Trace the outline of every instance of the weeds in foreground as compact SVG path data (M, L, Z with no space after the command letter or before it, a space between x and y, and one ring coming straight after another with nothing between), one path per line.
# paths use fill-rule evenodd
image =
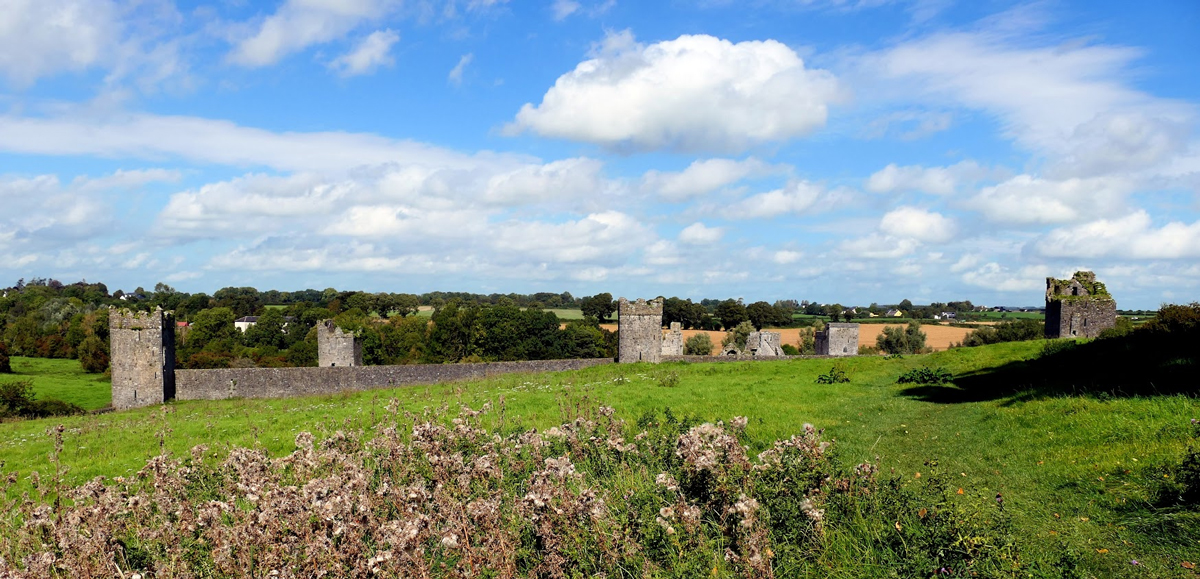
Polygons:
M748 453L747 418L711 423L650 412L629 426L608 407L587 404L587 392L578 402L559 400L565 422L545 431L506 429L490 407L402 415L393 401L379 427L369 431L338 431L320 442L307 432L297 434L293 453L273 460L260 448L236 448L223 458L201 445L182 458L161 452L132 477L98 478L74 489L60 489L57 460L54 481L44 486L33 472L34 494L0 506L0 576L282 577L341 576L451 577L710 576L772 577L824 572L827 558L838 552L875 553L858 564L864 576L1012 577L1020 575L1021 557L1013 542L1002 500L954 494L934 470L916 488L897 479L881 480L870 462L843 469L820 431L810 425L752 458Z

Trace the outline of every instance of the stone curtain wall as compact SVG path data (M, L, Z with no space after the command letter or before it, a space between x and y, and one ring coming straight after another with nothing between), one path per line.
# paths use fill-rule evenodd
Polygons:
M511 373L531 373L569 371L613 363L611 358L597 359L549 360L510 362L452 364L425 364L394 366L354 366L287 368L258 368L179 370L175 372L178 400L216 400L234 398L276 398L313 395L464 380Z
M174 316L159 309L154 312L134 312L122 309L110 309L109 314L112 405L116 410L158 404L175 397L174 336Z
M826 324L826 330L815 332L815 350L817 355L838 357L847 356L854 356L858 354L859 324L849 323L831 323Z
M620 298L618 305L618 363L633 363L640 362L659 363L662 352L662 320L663 302L658 299L647 302L642 298L632 303L625 298Z

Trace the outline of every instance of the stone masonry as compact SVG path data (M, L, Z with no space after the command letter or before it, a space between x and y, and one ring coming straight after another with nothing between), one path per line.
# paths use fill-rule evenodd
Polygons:
M1108 292L1103 283L1097 282L1094 272L1088 271L1075 272L1073 278L1062 280L1047 278L1045 326L1045 335L1046 339L1065 338L1095 338L1104 330L1115 326L1116 314L1116 302Z
M174 320L173 315L158 308L155 312L135 312L123 309L110 309L109 314L112 406L117 409L126 409L162 403L175 397Z
M661 352L661 356L676 356L683 355L683 349L684 343L681 326L681 322L671 322L669 331L663 337Z
M659 363L662 352L662 322L663 302L659 298L648 302L643 299L632 302L620 297L618 304L618 363L631 363L642 362Z
M783 352L781 346L782 341L780 332L773 332L757 331L749 334L746 347L747 353L755 357L773 357L782 356Z
M840 357L858 355L859 324L849 323L828 323L825 330L815 332L815 350L817 355L834 356Z
M323 320L317 324L318 362L319 367L350 367L363 365L362 346L362 341L352 333L343 331L335 325L332 320Z

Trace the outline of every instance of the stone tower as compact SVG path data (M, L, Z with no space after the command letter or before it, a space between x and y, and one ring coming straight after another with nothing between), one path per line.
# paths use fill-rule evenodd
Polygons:
M362 350L362 341L352 333L343 331L335 325L332 320L323 320L317 324L318 358L319 367L330 367L363 366Z
M817 355L832 356L853 356L858 354L859 324L849 323L831 323L826 324L826 330L815 332L815 351Z
M162 403L175 397L174 318L171 312L164 312L160 307L153 312L136 312L115 308L110 310L110 357L112 385L112 404L115 409L125 409Z
M659 298L648 302L643 299L632 302L620 297L618 304L618 363L629 363L644 362L657 363L661 360L662 342L662 322L663 302Z
M1045 325L1045 335L1047 339L1080 337L1087 338L1095 338L1104 330L1115 326L1116 314L1116 303L1103 284L1097 281L1094 272L1088 271L1075 272L1072 278L1063 280L1047 277Z

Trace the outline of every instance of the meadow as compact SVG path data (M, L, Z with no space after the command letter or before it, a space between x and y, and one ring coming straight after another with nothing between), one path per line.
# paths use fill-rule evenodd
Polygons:
M98 476L131 476L162 450L179 457L201 443L222 456L237 447L258 448L277 458L293 451L298 433L311 431L319 441L342 431L370 431L390 418L385 408L394 400L400 409L419 413L441 407L502 405L503 415L489 418L492 427L548 429L605 405L630 424L665 411L700 422L749 418L745 431L751 457L769 448L773 442L802 432L804 422L822 429L840 464L877 463L882 477L904 487L940 485L963 501L1002 502L1023 558L1011 576L1022 576L1026 570L1071 566L1081 577L1196 577L1186 565L1200 563L1200 519L1194 512L1159 506L1155 501L1159 487L1176 475L1182 455L1198 434L1191 418L1200 418L1200 400L1186 395L1130 396L1108 393L1050 394L1036 388L1034 377L1005 391L958 397L954 386L918 387L896 383L900 374L922 367L942 367L964 382L997 369L1017 367L1042 355L1044 341L1001 344L899 358L867 357L758 362L606 366L568 373L505 376L474 382L294 399L191 402L98 415L0 424L0 470L18 473L8 496L31 491L32 471L53 472L51 425L64 425L61 459L65 484L78 485ZM101 387L93 377L69 372L53 361L15 359L15 370L48 375L36 378L37 392L96 407ZM818 565L793 572L809 576L872 576L872 565L855 565L881 555L855 542L841 542L833 531ZM850 383L826 385L815 382L835 364L848 375Z

